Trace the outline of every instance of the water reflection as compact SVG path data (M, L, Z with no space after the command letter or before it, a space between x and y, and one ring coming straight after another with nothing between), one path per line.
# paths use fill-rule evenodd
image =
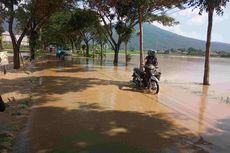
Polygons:
M200 100L200 104L198 118L198 131L197 131L199 135L202 135L204 132L204 118L206 107L207 100L208 94L209 86L203 86L202 91L202 95Z
M114 66L113 68L115 73L116 72L118 71L118 66Z
M86 65L90 64L89 63L89 58L86 58Z

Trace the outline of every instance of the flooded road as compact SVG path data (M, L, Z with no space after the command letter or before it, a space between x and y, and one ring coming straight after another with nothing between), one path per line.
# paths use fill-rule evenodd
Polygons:
M168 81L178 83L201 83L203 79L204 67L204 58L202 57L174 56L161 55L157 55L159 64L159 66L163 74L162 76L164 81ZM230 89L230 87L226 87L227 84L230 84L230 58L211 58L210 73L210 81L211 85L220 86L221 86L225 85L225 89ZM133 67L137 67L139 63L139 56L134 55L133 54L130 62L130 66ZM124 55L120 55L120 60L123 64L124 66L124 59L125 59ZM107 59L111 61L112 61L113 57L113 55L107 55Z
M181 71L173 75L173 59L169 58L164 59L159 58L160 63L163 74L160 91L160 95L152 95L133 88L129 81L131 79L133 63L130 67L115 67L111 66L111 62L107 62L102 66L95 61L82 58L83 59L74 59L73 62L50 62L45 65L39 71L35 72L37 75L38 85L33 94L34 100L38 103L33 109L28 130L30 152L78 152L101 153L112 152L116 153L125 152L210 152L229 152L230 146L230 105L227 99L229 95L228 88L226 84L221 90L217 90L216 86L206 87L199 85L198 76L191 72L183 76L192 81L187 81L179 78L182 74ZM184 68L185 72L200 69L191 62L191 69ZM182 67L186 60L183 60L177 65ZM161 64L164 60L170 62L167 64ZM220 80L223 81L229 81L227 77ZM172 70L167 72L167 69Z

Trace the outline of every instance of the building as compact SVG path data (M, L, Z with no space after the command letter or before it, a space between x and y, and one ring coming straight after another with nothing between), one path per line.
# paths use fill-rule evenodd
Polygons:
M2 33L2 42L7 44L11 44L12 40L11 42L11 39L10 35L8 31L4 31L6 32ZM23 46L29 46L29 41L27 36L25 36L22 41L21 44ZM18 40L20 36L21 35L16 35L16 39Z

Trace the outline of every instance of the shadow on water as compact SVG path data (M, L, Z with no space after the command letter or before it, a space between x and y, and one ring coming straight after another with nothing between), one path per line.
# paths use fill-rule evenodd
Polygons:
M217 153L221 152L222 153L229 153L230 143L229 144L230 136L230 118L225 118L227 119L222 119L218 120L215 126L215 127L219 129L221 131L218 131L218 132L212 129L211 128L206 130L207 135L203 134L203 138L206 140L210 140L210 141L212 144L213 148L214 149L209 152L213 152L215 151ZM199 143L198 146L200 146Z
M90 62L94 61L92 59L84 58L79 58L74 61L70 61L65 62L61 61L54 61L35 65L37 66L31 72L37 72L45 70L49 70L57 74L61 73L60 76L36 76L25 78L24 77L15 79L14 80L5 78L0 80L0 86L4 86L4 91L0 89L1 95L10 92L27 93L32 89L30 88L27 90L23 90L27 84L31 83L36 86L35 90L33 91L33 95L38 95L39 96L42 91L48 94L64 94L68 92L78 92L83 91L89 88L94 86L105 85L113 85L117 86L121 90L128 90L136 92L142 92L142 90L136 89L130 82L120 81L116 81L109 79L102 79L94 78L90 76L83 78L65 76L61 76L63 74L75 74L83 72L90 72L97 71ZM110 64L106 63L106 65L113 69L115 73L119 67L115 66L110 67ZM80 67L79 64L83 64ZM87 66L87 61L89 63Z
M42 93L51 94L57 94L61 95L70 92L80 92L92 87L96 86L109 85L113 85L118 87L118 89L128 91L139 92L143 92L143 90L135 88L135 86L129 82L123 81L116 81L108 79L108 80L104 79L92 78L90 76L85 78L72 77L60 76L44 76L40 77L22 78L13 79L15 80L9 79L0 79L0 86L4 85L4 90L0 90L1 94L3 94L11 92L15 92L23 94L27 93L32 89L25 90L25 84L31 83L36 86L34 90L33 91L33 96L38 96ZM67 72L72 70L61 70L61 72ZM73 69L73 71L80 72L78 71L82 69ZM16 83L17 83L17 87L14 87Z
M59 60L55 59L53 60L35 64L36 65L31 64L34 65L27 71L34 72L50 69L58 69L57 72L67 72L72 73L86 71L95 71L95 67L100 68L114 68L114 70L118 69L118 67L126 70L130 70L129 69L130 66L131 70L134 66L133 64L130 64L129 68L128 66L127 68L124 62L121 62L117 65L119 66L114 66L113 61L108 59L106 59L102 61L99 59L88 58L82 57L73 57L71 60L67 61ZM61 70L64 68L71 68L71 70ZM80 68L79 66L80 64ZM74 68L75 66L75 70ZM12 73L14 73L13 71Z
M31 145L32 152L74 153L75 152L100 153L140 153L165 152L170 151L181 152L181 150L191 150L198 152L206 152L195 145L188 145L183 141L189 136L186 134L180 134L187 131L181 128L180 133L175 132L178 131L173 124L165 119L163 114L158 114L153 112L149 114L127 111L123 111L107 110L95 103L91 104L87 104L87 102L76 102L76 109L72 110L67 110L63 108L51 107L46 107L36 108L37 115L34 118L32 128L34 132L31 136L32 147ZM38 138L40 142L36 142Z

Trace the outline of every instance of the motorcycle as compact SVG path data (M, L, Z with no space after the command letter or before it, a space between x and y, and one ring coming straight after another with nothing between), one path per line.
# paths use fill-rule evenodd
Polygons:
M138 68L134 68L134 71L132 76L133 78L132 82L138 87L140 88L147 89L151 92L157 94L159 93L159 82L161 73L159 72L157 72L156 67L153 65L147 65L146 64L145 69L147 69L148 74L147 74L142 70Z

